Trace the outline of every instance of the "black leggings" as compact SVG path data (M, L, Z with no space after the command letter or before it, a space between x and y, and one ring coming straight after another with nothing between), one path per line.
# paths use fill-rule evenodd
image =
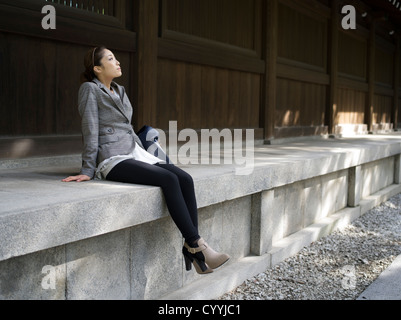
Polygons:
M193 179L189 174L177 167L171 164L159 164L152 165L142 162L134 160L126 160L115 166L106 177L107 180L118 182L156 186L161 187L164 195L167 206L171 216L187 243L191 244L200 238L198 234L198 219L197 206L194 189Z

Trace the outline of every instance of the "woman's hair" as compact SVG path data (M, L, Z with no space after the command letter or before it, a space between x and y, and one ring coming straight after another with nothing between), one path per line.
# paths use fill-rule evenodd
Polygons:
M84 60L85 71L81 74L81 83L88 82L92 81L96 76L93 70L95 66L101 66L101 62L100 62L103 57L106 47L102 46L101 46L90 49L85 55Z

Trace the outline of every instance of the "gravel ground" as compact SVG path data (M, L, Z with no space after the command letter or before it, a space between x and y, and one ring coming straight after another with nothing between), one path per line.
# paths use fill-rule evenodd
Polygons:
M263 273L253 278L248 280L231 292L226 294L218 299L223 300L354 300L388 267L401 252L401 195L398 195L371 210L348 226L329 235L303 249L298 253Z

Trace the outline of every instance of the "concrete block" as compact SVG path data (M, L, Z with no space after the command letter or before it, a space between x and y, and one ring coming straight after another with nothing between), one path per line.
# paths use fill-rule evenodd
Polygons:
M273 227L272 236L272 243L278 241L284 237L284 225L285 221L284 220L285 216L284 211L285 213L286 192L285 187L282 187L274 189L274 210L269 217Z
M46 250L39 252L10 259L0 262L0 300L65 300L65 294L66 269L65 262L65 248L62 246L55 248ZM50 266L50 270L45 268Z
M395 156L394 161L394 183L397 184L401 184L401 155L399 154Z
M361 187L362 183L361 178L361 166L350 167L349 172L348 193L348 206L353 207L355 207L359 205L361 198Z
M180 233L178 229L175 225L170 216L159 220L133 227L131 230L130 247L131 255L130 263L131 295L130 299L137 300L143 300L154 299L162 295L180 288L183 284L183 274L184 270L182 254L182 249L183 241Z
M304 200L305 205L304 212L304 226L308 226L319 220L323 218L322 213L322 186L320 176L315 178L309 179L304 182L304 194L305 202Z
M304 237L304 234L299 231L274 243L273 242L272 250L269 252L271 256L271 265L273 266L279 263L289 257L290 257L300 251L304 247L311 243Z
M398 194L401 193L401 185L395 184L394 184L382 189L374 194L367 197L361 200L360 205L361 209L361 213L363 214L377 206L381 203Z
M395 166L394 157L389 157L384 159L375 161L362 165L362 182L363 180L362 189L362 199L390 185L394 182L394 172Z
M303 248L310 245L313 242L331 233L337 229L345 226L360 216L360 207L356 208L346 208L337 213L323 219L297 232L274 243L272 249L269 253L271 254L271 265L273 266L292 256L297 253Z
M336 213L337 212L347 207L348 197L348 182L349 184L348 170L337 171L336 186L337 186L336 190L337 196L334 209Z
M323 176L322 177L322 216L326 217L333 213L342 209L347 206L348 193L348 174L347 170L341 170L343 171L336 172Z
M285 205L283 227L283 236L285 237L289 235L302 229L304 222L304 210L305 206L304 189L304 182L303 181L294 183L285 187Z
M269 190L252 196L252 210L251 233L251 252L255 254L260 256L264 254L270 250L272 245L272 241L274 225L274 217L275 213L274 206L274 190Z
M215 244L216 248L230 255L232 260L237 260L249 255L251 246L251 222L252 196L246 196L234 200L223 202L220 208L220 212L215 213L222 216L222 228L218 238L220 240ZM212 245L211 240L208 244ZM232 235L231 237L225 235Z
M230 264L249 255L251 244L251 218L252 196L248 196L233 200L227 201L204 208L199 210L199 228L200 234L213 249L220 252L224 252L230 255ZM184 285L192 282L205 276L203 275L198 275L194 269L190 272L184 272L183 281Z
M67 299L72 300L105 300L112 299L123 300L130 299L130 231L127 229L124 230L85 240L66 245L67 291Z

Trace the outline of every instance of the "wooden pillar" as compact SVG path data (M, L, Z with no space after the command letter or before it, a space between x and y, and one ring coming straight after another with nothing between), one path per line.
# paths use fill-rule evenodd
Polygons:
M263 58L265 62L265 73L262 80L261 97L261 127L264 128L264 140L267 141L274 139L275 117L277 78L277 52L278 30L278 0L269 0L267 1L263 1Z
M400 78L400 58L401 60L400 51L400 36L397 36L396 41L396 47L394 57L394 79L393 84L394 90L393 105L392 110L391 121L393 124L395 132L396 131L398 131L398 119L399 107L400 107L399 103L399 99L400 95L399 96Z
M369 133L373 131L373 118L374 104L375 82L375 68L376 38L376 24L377 24L376 20L373 20L370 27L370 31L368 49L368 90L367 101L365 111L365 124L367 124Z
M339 0L333 0L331 10L331 20L330 41L329 64L330 82L328 103L326 113L326 123L328 127L329 134L334 134L336 122L338 101L338 61L339 51L338 47L339 37L339 25L340 21L339 12Z
M145 124L157 127L156 118L157 110L157 68L158 46L159 14L159 0L136 0L134 3L134 10L135 28L137 39L137 50L135 55L134 72L134 91L135 95L134 99L134 115L135 129L138 130Z

